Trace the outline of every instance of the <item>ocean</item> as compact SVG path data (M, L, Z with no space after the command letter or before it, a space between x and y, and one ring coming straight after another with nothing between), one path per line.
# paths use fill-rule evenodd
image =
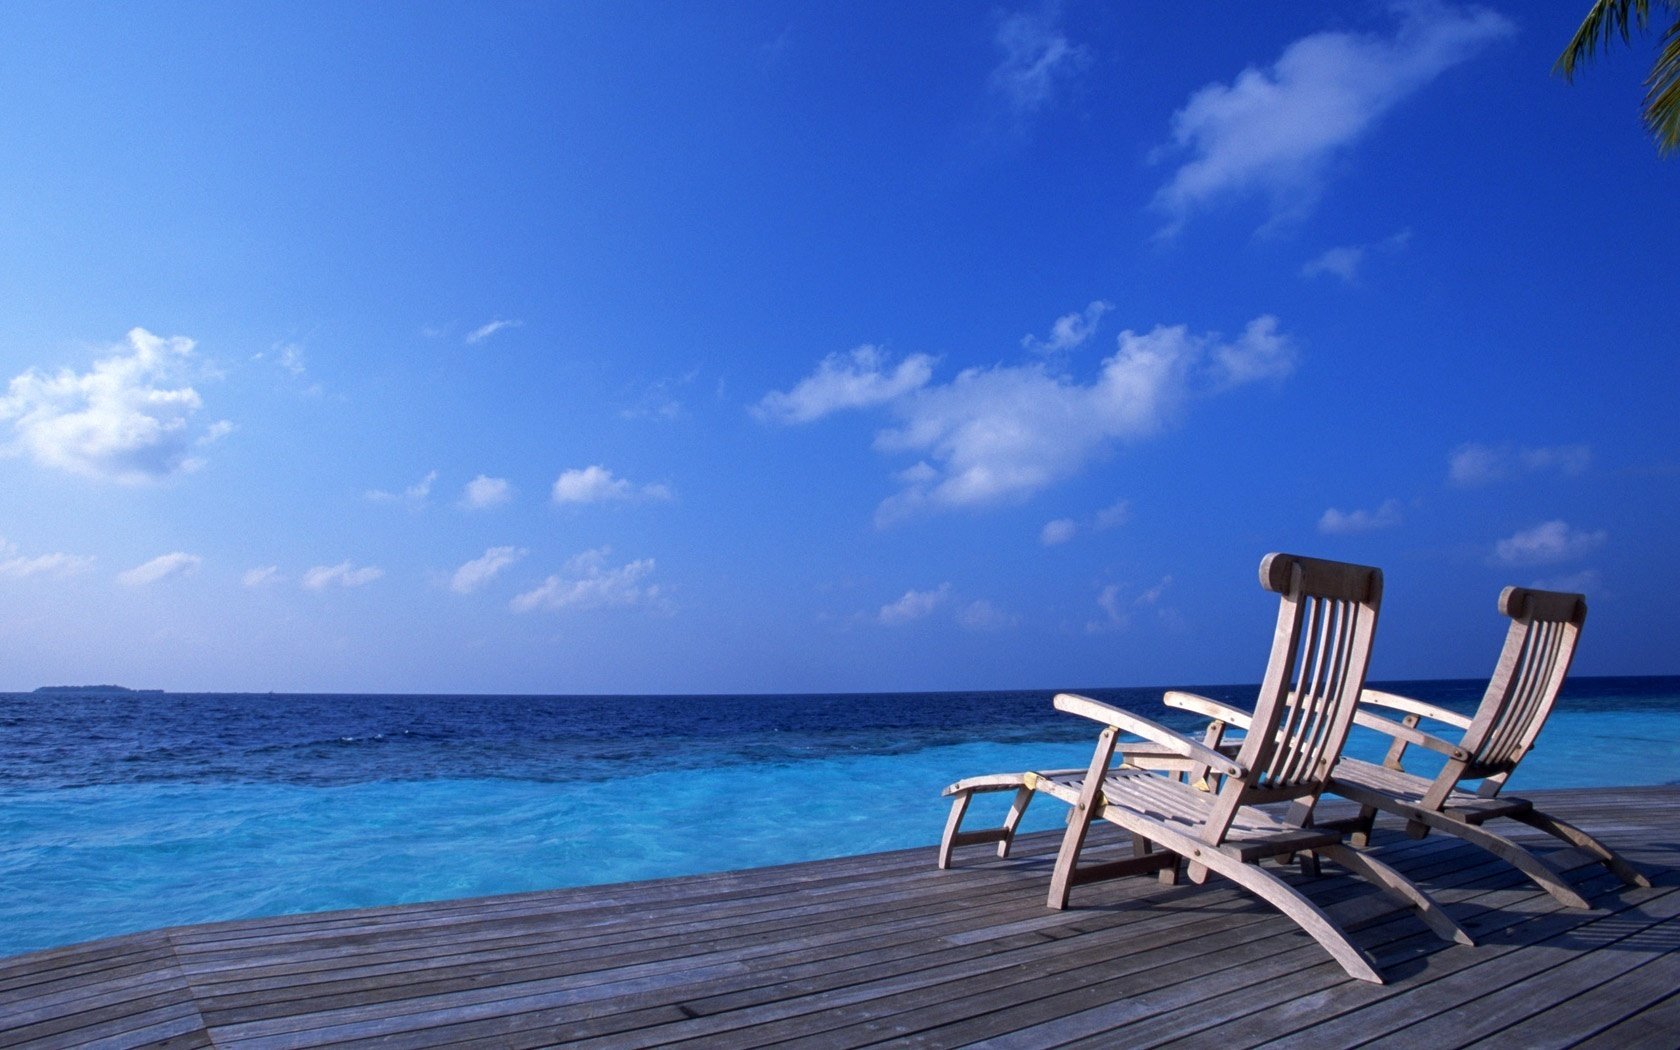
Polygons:
M0 956L160 926L277 914L391 904L690 874L933 844L945 820L944 784L975 773L1086 765L1096 726L1050 708L1051 689L1002 692L769 696L455 696L72 693L0 694ZM1512 789L1680 782L1680 678L1574 678ZM1485 681L1372 683L1463 711L1474 708ZM1079 690L1183 729L1197 723L1159 705L1160 688ZM1252 704L1253 686L1194 687L1196 691L1242 706ZM1387 741L1358 729L1349 752L1379 758ZM1028 828L1056 827L1059 807L1041 803L1029 817Z

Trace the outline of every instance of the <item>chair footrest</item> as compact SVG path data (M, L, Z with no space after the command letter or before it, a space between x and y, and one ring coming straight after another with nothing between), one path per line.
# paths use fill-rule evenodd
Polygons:
M1002 841L1010 837L1010 832L1004 829L989 829L975 831L959 832L951 837L950 843L952 847L981 843Z
M1128 876L1161 869L1177 863L1179 856L1170 852L1160 852L1118 860L1088 865L1076 868L1069 881L1076 885L1118 877Z

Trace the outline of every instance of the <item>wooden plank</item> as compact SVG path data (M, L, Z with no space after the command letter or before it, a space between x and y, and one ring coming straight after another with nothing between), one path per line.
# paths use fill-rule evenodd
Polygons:
M1663 1000L1604 1029L1579 1043L1580 1050L1625 1050L1630 1047L1655 1047L1673 1044L1680 1029L1680 991L1676 991Z
M588 1046L749 1046L779 1042L828 1047L890 1041L906 1045L1147 1045L1164 1042L1237 1048L1268 1039L1338 1044L1386 1033L1453 1046L1472 1037L1509 1046L1628 1036L1674 1041L1680 973L1680 789L1536 791L1541 806L1583 826L1661 877L1655 890L1627 890L1577 850L1552 850L1595 908L1582 914L1561 909L1507 866L1451 838L1405 839L1387 819L1378 823L1374 854L1426 888L1485 943L1474 950L1445 944L1358 879L1298 881L1396 978L1388 987L1354 986L1304 934L1226 882L1168 888L1139 877L1088 890L1067 913L1042 906L1058 831L1020 837L1009 861L979 849L959 856L955 871L936 871L933 847L758 871L341 913L223 923L116 938L0 960L0 1045L221 1045L542 1046L565 1040ZM1130 839L1105 828L1086 847L1093 863L1130 854ZM1526 828L1512 837L1543 846L1555 840ZM1443 1012L1486 1017L1473 1028L1443 1018Z

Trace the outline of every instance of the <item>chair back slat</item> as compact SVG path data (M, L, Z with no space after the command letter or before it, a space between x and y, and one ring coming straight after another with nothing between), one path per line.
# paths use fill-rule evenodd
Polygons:
M1512 621L1493 678L1461 745L1472 755L1469 776L1509 774L1526 754L1552 711L1570 666L1587 612L1583 595L1509 587L1500 596L1500 608Z
M1282 594L1271 657L1255 708L1253 724L1237 761L1251 770L1244 790L1317 797L1345 741L1368 665L1382 586L1380 569L1273 553L1261 564L1261 584Z

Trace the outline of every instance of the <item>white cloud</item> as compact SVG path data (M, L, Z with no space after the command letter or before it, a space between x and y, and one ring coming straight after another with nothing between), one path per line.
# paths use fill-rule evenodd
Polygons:
M481 557L469 561L460 566L451 577L451 589L458 593L465 594L475 591L489 582L504 569L518 561L528 553L526 549L510 546L488 548Z
M1051 546L1063 544L1074 538L1079 530L1079 523L1070 517L1049 521L1041 528L1040 541L1045 546Z
M1001 19L994 39L1003 56L989 77L992 90L1003 98L1017 118L1025 117L1044 109L1053 99L1056 89L1075 74L1089 58L1085 48L1072 44L1057 25L1057 12L1054 4L1046 4L1035 12L1019 12Z
M834 353L825 357L813 374L802 380L787 392L773 391L762 398L752 412L761 420L788 425L813 421L840 410L884 404L924 385L931 378L933 358L919 353L908 357L889 373L890 356L878 347L863 344L847 354Z
M494 335L502 330L521 326L523 322L519 320L494 319L465 335L464 342L469 345L480 343Z
M513 490L509 481L502 478L493 478L482 474L475 477L464 486L461 501L462 506L472 509L485 509L507 503L512 499Z
M951 585L947 582L932 590L922 591L911 590L895 601L882 606L876 617L878 623L885 626L899 626L927 616L949 596Z
M1134 601L1134 605L1139 607L1159 605L1160 600L1167 590L1172 584L1173 578L1170 574L1162 578L1157 584L1141 593Z
M296 343L277 343L274 348L278 365L294 376L301 378L307 374L307 368L303 346Z
M1586 594L1602 593L1602 577L1597 569L1585 569L1578 572L1560 576L1538 579L1531 582L1530 586L1539 589Z
M552 501L557 504L574 503L580 504L638 499L657 501L671 500L674 496L668 486L656 483L638 486L626 479L615 477L613 472L599 465L592 465L584 468L566 470L555 481L552 488Z
M1575 559L1602 546L1609 536L1605 530L1586 532L1573 528L1561 520L1552 520L1516 533L1510 537L1497 541L1494 550L1494 559L1497 563L1510 566L1549 564Z
M344 588L359 587L375 581L384 576L384 570L375 566L355 567L349 560L332 566L315 566L307 570L302 577L301 586L306 589L319 591L335 584Z
M1074 349L1086 342L1095 332L1103 315L1113 309L1112 304L1102 301L1092 301L1083 312L1069 313L1057 319L1053 324L1048 338L1041 340L1030 334L1022 337L1021 346L1025 349L1043 355L1050 355Z
M632 561L615 568L606 564L611 549L603 547L581 553L570 560L563 574L551 575L539 586L514 598L509 605L514 611L525 612L540 609L552 609L648 606L664 609L665 603L659 586L642 582L656 569L652 558Z
M1093 529L1100 531L1122 526L1130 520L1131 510L1129 501L1121 500L1097 512L1093 521Z
M1301 272L1304 277L1312 277L1321 274L1333 274L1349 284L1355 283L1359 270L1367 256L1374 252L1392 253L1398 251L1408 243L1411 235L1410 230L1403 230L1378 242L1332 248L1304 265Z
M665 422L681 419L685 414L685 407L678 393L693 385L700 375L700 369L696 368L682 374L658 379L642 391L635 403L620 409L619 416L625 419L648 419Z
M1174 234L1195 210L1223 199L1259 194L1268 197L1275 221L1304 214L1316 200L1328 166L1390 109L1452 67L1472 57L1492 41L1511 34L1515 27L1504 17L1489 10L1420 3L1400 6L1401 25L1391 37L1335 31L1318 33L1290 43L1270 69L1247 68L1229 84L1211 83L1196 91L1172 119L1172 145L1158 152L1189 156L1156 195L1154 206L1169 217L1164 235Z
M1150 609L1164 623L1176 627L1181 621L1177 611L1162 605L1162 599L1173 583L1173 576L1165 575L1154 585L1137 594L1128 601L1124 598L1129 587L1118 584L1105 585L1098 593L1096 603L1104 614L1103 619L1088 621L1085 626L1086 634L1092 634L1126 630L1132 625L1133 610Z
M1358 509L1346 512L1333 508L1327 509L1318 521L1318 531L1327 535L1349 535L1363 533L1396 526L1402 522L1401 504L1398 500L1390 499L1374 510Z
M1508 445L1493 446L1468 442L1454 450L1449 457L1449 480L1459 487L1476 487L1526 474L1555 471L1567 476L1578 476L1587 469L1591 459L1590 446L1583 444L1540 447L1523 447Z
M202 557L182 552L171 552L117 574L117 581L128 586L140 586L152 584L171 577L188 574L197 570L202 563Z
M1082 531L1102 532L1126 524L1130 518L1130 504L1122 499L1084 519L1064 518L1052 520L1043 526L1040 533L1040 542L1047 547L1069 542Z
M39 465L97 479L133 484L162 479L203 465L192 453L199 437L190 426L190 418L203 406L201 397L191 385L170 385L184 381L195 343L186 337L161 338L139 327L127 334L127 347L114 346L112 355L96 361L85 375L64 368L51 376L33 368L13 378L0 402L0 420L11 420L15 438L9 450L27 455Z
M1117 584L1110 584L1103 587L1097 596L1096 603L1105 615L1105 619L1100 621L1095 620L1087 622L1085 629L1089 635L1109 630L1125 630L1130 624L1130 612L1121 600L1121 587Z
M438 471L432 470L417 482L407 487L400 494L383 490L368 490L364 495L368 500L376 502L406 502L416 505L423 504L429 497L432 488L438 476Z
M1147 438L1176 421L1187 401L1261 379L1285 376L1294 366L1295 354L1290 338L1278 332L1276 318L1264 315L1251 322L1238 340L1226 344L1213 335L1193 336L1185 326L1160 327L1141 335L1129 330L1119 333L1117 353L1102 362L1097 378L1087 386L1040 364L964 370L949 384L924 387L891 404L903 425L879 432L874 443L879 451L917 453L927 458L899 476L903 489L879 505L876 522L884 525L925 510L967 507L1021 499L1078 473L1114 442Z
M1018 624L1018 617L1008 613L987 600L979 599L966 604L957 614L957 622L965 629L978 632L1003 630Z
M90 571L95 559L90 556L81 556L60 552L31 556L22 555L15 543L0 538L0 578L21 579L36 576L68 576Z
M254 589L277 584L285 580L277 565L270 565L253 568L245 572L241 578L242 585L248 588Z

